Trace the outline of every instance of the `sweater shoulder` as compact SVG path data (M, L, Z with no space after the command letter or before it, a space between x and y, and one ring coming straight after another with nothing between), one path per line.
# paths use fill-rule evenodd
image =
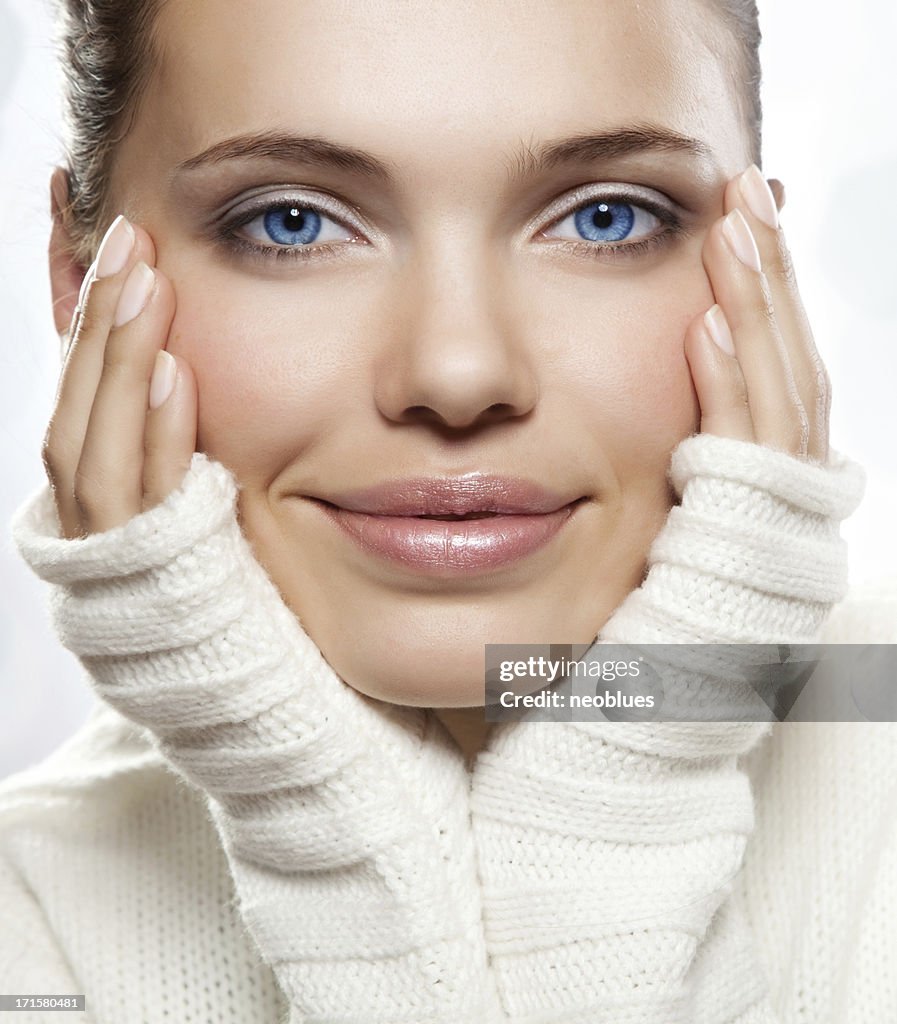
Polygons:
M23 956L33 959L41 949L52 949L55 962L64 962L98 1020L134 1020L134 993L139 991L146 1020L205 1020L221 1024L252 1019L269 1024L282 1020L286 1005L270 966L264 963L245 926L236 897L229 861L212 821L205 794L175 772L144 732L106 705L99 704L79 731L45 760L0 782L0 904L15 895L31 916L33 936ZM35 973L38 961L22 965Z
M155 747L148 732L130 722L108 705L98 700L80 728L42 761L0 780L0 830L3 822L30 806L34 810L52 805L56 807L107 787L114 787L115 780L141 773L171 773L163 757Z

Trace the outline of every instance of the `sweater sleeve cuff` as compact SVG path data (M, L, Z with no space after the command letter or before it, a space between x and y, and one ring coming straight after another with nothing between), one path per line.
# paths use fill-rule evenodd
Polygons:
M160 504L134 517L121 526L82 538L62 538L52 490L46 485L25 502L12 521L12 534L20 554L39 577L50 583L66 585L125 576L161 567L223 529L233 516L237 490L234 478L224 466L201 453L194 453L191 464L180 485Z
M25 504L13 520L13 538L23 558L39 576L51 584L50 607L60 641L81 660L90 673L99 696L136 724L163 731L180 727L204 728L246 720L283 701L295 690L296 681L272 669L289 658L302 667L305 687L323 688L331 702L343 702L348 716L357 702L346 701L342 686L325 686L331 674L321 654L282 600L242 534L235 514L237 484L225 466L197 452L180 486L159 504L115 528L79 539L62 539L50 489L42 489ZM265 685L251 685L252 678L265 678Z
M818 514L839 522L845 519L855 511L861 501L865 486L865 473L861 466L836 450L831 450L827 464L801 459L787 453L756 444L707 434L698 434L683 440L672 454L670 476L678 495L682 496L689 482L699 477L720 479L746 485L781 499L799 511Z
M605 643L815 643L829 609L847 593L847 550L839 534L839 522L857 508L863 495L865 476L861 466L834 451L827 465L810 462L763 446L702 434L684 440L673 453L669 478L682 502L673 508L649 552L647 577L641 587L629 595L601 631Z

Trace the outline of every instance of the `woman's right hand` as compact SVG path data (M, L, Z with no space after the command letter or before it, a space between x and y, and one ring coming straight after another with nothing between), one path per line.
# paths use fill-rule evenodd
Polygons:
M177 303L171 283L155 265L156 249L148 233L119 216L111 225L85 278L72 326L54 410L42 447L43 462L54 494L63 538L70 539L110 530L162 501L182 481L196 446L197 404L195 380L186 361L164 350Z

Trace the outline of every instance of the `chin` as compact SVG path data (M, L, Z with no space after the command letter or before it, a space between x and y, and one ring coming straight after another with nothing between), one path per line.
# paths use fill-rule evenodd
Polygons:
M328 661L339 676L355 690L375 699L392 704L415 707L442 708L483 706L485 695L484 677L485 653L482 644L462 651L457 648L441 651L434 649L431 655L424 657L410 653L404 658L397 644L392 653L384 651L374 652L364 658L361 651L345 652L344 656L324 654Z
M469 609L454 615L446 607L436 619L423 614L406 618L401 632L389 627L389 618L358 619L350 643L345 630L318 631L316 639L326 660L340 677L355 690L375 699L398 705L435 708L483 707L485 700L486 643L543 644L591 644L622 594L605 592L562 603L548 600L524 608L509 606L508 600L490 615L488 608ZM544 608L553 610L546 617Z

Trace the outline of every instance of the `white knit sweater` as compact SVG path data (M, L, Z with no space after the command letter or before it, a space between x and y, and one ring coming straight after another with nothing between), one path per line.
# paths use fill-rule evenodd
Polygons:
M471 774L441 727L424 711L392 708L358 695L335 676L253 557L234 517L236 485L225 468L197 454L183 484L164 504L105 534L61 541L49 492L41 491L17 515L13 532L24 558L49 583L59 637L81 658L102 704L83 731L48 761L0 786L0 899L15 927L0 929L0 992L85 992L89 1021L246 1021L330 1024L724 1022L826 1019L793 1015L817 1003L794 990L785 957L813 946L800 929L763 919L781 893L769 869L795 872L796 900L809 898L802 863L754 867L754 897L744 892L740 870L754 819L749 779L738 762L770 730L758 723L637 725L518 722L499 725ZM845 589L846 561L837 526L861 498L862 472L837 454L825 468L740 442L699 435L674 452L671 477L681 500L652 547L649 574L601 631L605 642L811 642ZM863 1005L897 1009L894 975L877 973ZM789 730L825 728L784 726L774 739L787 758ZM882 924L865 941L893 943L893 934ZM849 868L834 884L842 895L855 881ZM712 691L715 680L691 678L682 684ZM788 784L779 776L769 800L782 800ZM846 995L841 1020L860 1020ZM776 779L772 754L756 762ZM823 800L813 811L831 832ZM871 883L863 899L881 898Z

